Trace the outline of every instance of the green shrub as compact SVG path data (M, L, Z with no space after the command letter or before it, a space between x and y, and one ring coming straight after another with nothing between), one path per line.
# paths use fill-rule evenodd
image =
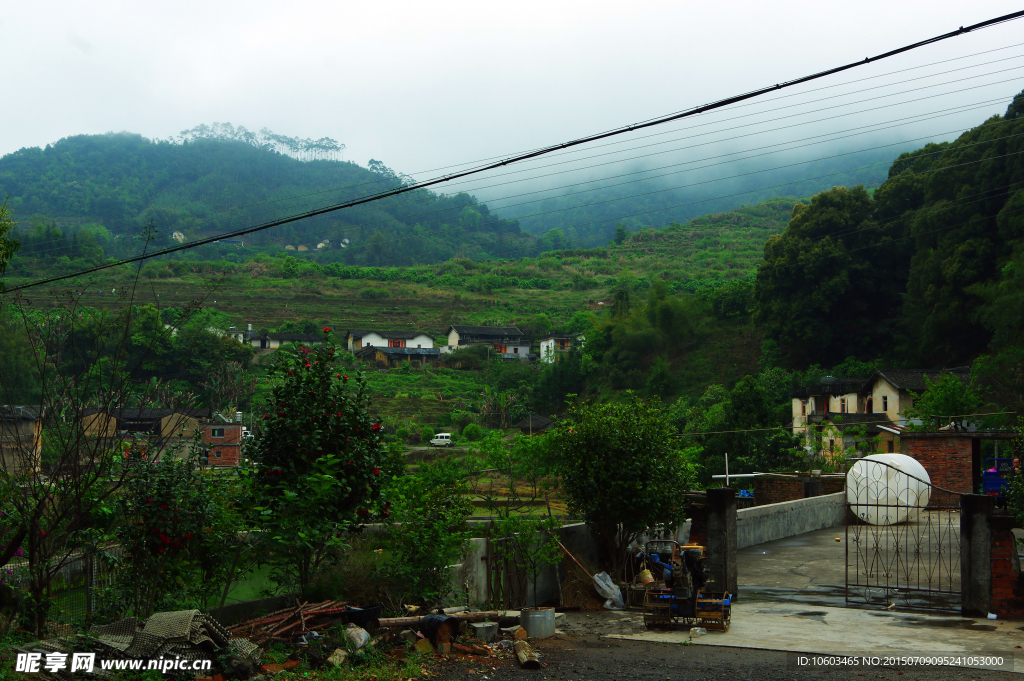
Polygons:
M410 429L403 427L399 427L396 431L395 435L398 439L403 441L407 441L411 433Z
M460 430L463 429L470 424L474 422L474 416L470 411L456 410L451 411L451 420Z
M359 295L362 298L370 300L378 300L390 298L391 294L387 289L382 289L369 287L360 290Z
M435 432L433 428L429 426L423 426L420 430L420 437L422 441L428 441L434 438Z
M469 441L478 441L483 437L484 433L482 427L474 423L470 423L464 427L462 431L462 436Z

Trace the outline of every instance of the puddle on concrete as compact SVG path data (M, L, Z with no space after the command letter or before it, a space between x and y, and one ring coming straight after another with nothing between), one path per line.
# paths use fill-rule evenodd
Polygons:
M829 624L824 620L828 613L824 611L808 611L804 612L793 613L791 616L806 619L810 619L822 622L824 624Z
M928 619L913 617L896 617L892 623L894 626L939 628L946 629L960 629L971 631L987 632L996 631L996 625L981 624L969 619Z
M856 592L850 590L851 601L847 602L847 590L845 586L837 585L819 585L801 589L748 586L741 585L736 599L738 603L757 603L764 602L792 604L798 606L806 606L867 609L875 612L880 616L888 616L900 613L916 612L922 614L939 611L935 614L949 614L959 611L959 594L893 594L884 589L869 589L870 600L862 592L859 599ZM890 611L887 606L895 601L896 607Z
M741 603L754 602L766 602L792 604L799 606L838 607L846 607L845 587L823 585L823 586L799 590L783 588L740 586L737 602Z

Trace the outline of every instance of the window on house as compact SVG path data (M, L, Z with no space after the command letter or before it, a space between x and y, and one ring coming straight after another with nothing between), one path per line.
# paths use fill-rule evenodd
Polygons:
M890 453L894 453L894 441L892 440L888 440L887 445L889 454Z
M519 348L517 347L513 349L514 354L518 354L519 352Z
M216 457L221 457L221 451L219 450L215 450L214 455Z
M218 438L223 438L225 435L225 428L211 428L211 437Z
M883 412L887 412L888 410L888 396L884 395L882 397L882 408Z
M801 404L801 414L802 416L806 416L807 412L807 401L802 399Z
M844 397L840 399L840 413L847 413L847 401L845 397Z
M405 340L390 340L389 343L390 347L399 348L405 347Z

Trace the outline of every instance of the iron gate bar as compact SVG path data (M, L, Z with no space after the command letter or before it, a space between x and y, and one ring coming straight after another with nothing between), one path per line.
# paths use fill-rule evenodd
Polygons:
M876 599L872 592L884 594L886 603L897 597L909 605L924 608L955 609L952 603L937 603L933 596L959 597L960 591L960 506L929 505L936 492L959 497L960 493L939 487L883 461L864 461L869 467L863 480L856 480L853 485L847 472L845 572L846 576L846 603L860 602L869 603ZM873 486L877 497L884 497L885 503L860 501ZM910 479L922 484L922 489L913 489ZM925 597L925 603L913 602L916 596ZM898 474L893 481L890 472L887 468ZM877 524L867 522L869 518L881 522ZM889 503L894 497L898 503ZM927 502L923 503L927 491Z

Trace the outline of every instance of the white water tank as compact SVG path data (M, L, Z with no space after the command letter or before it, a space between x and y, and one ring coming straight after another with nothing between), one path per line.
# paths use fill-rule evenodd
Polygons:
M901 454L874 454L866 457L856 462L847 475L847 500L856 516L871 525L891 525L915 519L920 511L927 506L930 496L930 477L922 465L911 457Z

